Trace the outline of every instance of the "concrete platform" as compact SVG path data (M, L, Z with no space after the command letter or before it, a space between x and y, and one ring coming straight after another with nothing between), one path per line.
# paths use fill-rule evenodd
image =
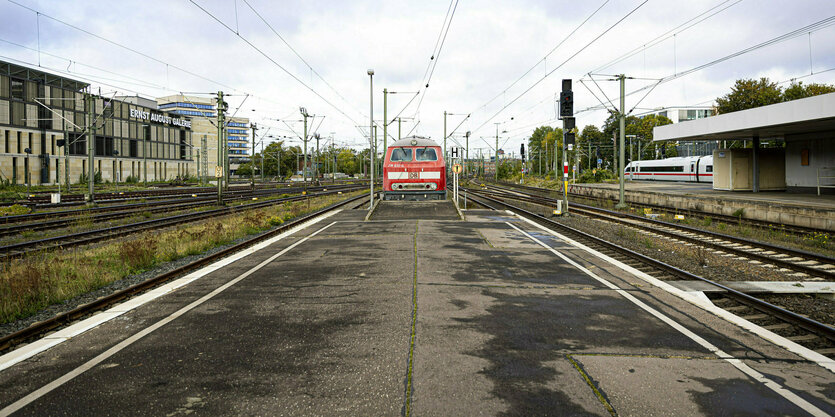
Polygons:
M427 220L460 220L459 213L451 200L429 201L404 201L380 200L378 204L376 205L370 218L372 220L416 220L420 219Z
M661 205L675 208L695 210L725 215L733 215L738 209L743 209L745 218L767 221L772 223L817 228L823 230L835 230L835 195L822 195L779 192L735 192L712 190L712 184L640 181L627 181L625 183L625 198L627 202ZM619 184L597 183L599 184L575 184L569 186L571 192L595 197L618 198Z
M468 210L464 220L405 220L365 221L366 210L343 211L228 264L210 268L195 280L0 372L0 416L15 408L17 415L355 415L490 415L513 416L548 415L642 416L655 415L823 415L835 413L835 375L832 371L700 308L587 251L504 212Z

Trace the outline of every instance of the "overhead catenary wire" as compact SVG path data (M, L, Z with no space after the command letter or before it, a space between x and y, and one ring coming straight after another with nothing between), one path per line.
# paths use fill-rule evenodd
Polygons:
M233 87L229 86L222 83L208 78L178 66L173 65L147 54L135 49L116 42L77 26L64 21L22 4L14 0L7 0L11 3L35 13L36 15L44 17L72 28L110 44L129 51L161 64L166 65L185 73L212 83L218 85L237 91L239 91Z
M458 0L453 0L454 4L450 15L448 21L446 21L446 29L442 28L443 36L440 43L437 47L437 52L434 53L433 57L434 59L430 60L431 68L427 77L424 81L421 87L425 93L421 95L415 110L413 117L417 117L420 108L429 86L436 67L440 57L441 52L445 43L446 38L454 16L457 9Z
M744 0L737 0L731 4L712 13L709 13L726 4L732 0L725 0L720 3L699 14L653 39L648 42L644 42L642 46L637 47L611 61L608 62L589 72L594 73L599 72L652 47L679 34L737 4ZM706 16L697 21L701 16ZM681 30L677 30L683 27Z
M81 28L58 18L21 4L13 0L7 0L11 3L35 13L38 17L43 16L51 20L125 50L166 66L166 78L168 74L168 69L173 68L187 74L233 91L245 93L240 90L228 85L170 63L128 46L119 43L106 37ZM99 68L73 59L56 56L56 58L67 60L69 64L66 70L46 66L9 57L3 57L19 63L36 67L44 68L60 74L72 76L86 82L94 83L132 93L152 97L156 95L119 85L102 82L102 79L123 83L127 81L107 79L99 75L90 75L86 76L69 70L69 67L79 64L102 71L107 72L130 79L137 80L130 76ZM153 87L166 91L177 92L177 90L164 86L145 82L147 87ZM272 104L283 105L277 101L247 93Z
M514 103L553 73L593 44L612 29L625 20L649 1L645 0L602 32L560 64L547 73L495 113L487 119L473 131L476 131L480 129L492 120L507 108Z
M783 34L747 48L738 51L713 60L684 71L675 73L661 78L657 84L643 87L637 89L625 94L625 96L630 96L649 89L654 89L658 84L666 83L737 57L760 49L769 46L812 32L820 30L835 24L835 16L831 16L803 27ZM591 106L591 107L575 112L575 114L593 110L600 110L601 106Z
M313 74L317 77L332 91L341 99L355 110L362 118L367 117L362 111L358 109L341 94L317 71L313 68L311 64L300 55L296 49L292 47L264 17L252 6L248 0L243 0L244 2L252 11L270 30L274 34L294 53L296 57L304 63Z
M341 109L287 69L266 53L255 45L249 40L240 34L235 32L232 28L206 9L193 0L188 0L194 5L226 29L233 33L248 45L288 75L315 95L350 121L355 125L359 124L355 120Z
M543 62L561 46L606 5L611 0L606 0L578 25L566 36L544 56L540 59L526 71L498 94L476 109L476 111L484 108L497 99L505 94L506 92L520 81Z

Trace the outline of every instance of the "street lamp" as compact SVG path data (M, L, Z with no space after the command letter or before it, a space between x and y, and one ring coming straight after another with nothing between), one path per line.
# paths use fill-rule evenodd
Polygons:
M374 162L375 150L373 134L374 121L373 120L374 115L373 110L373 81L374 69L368 69L367 72L370 78L370 122L369 126L370 164L370 201L369 210L373 209L374 201Z

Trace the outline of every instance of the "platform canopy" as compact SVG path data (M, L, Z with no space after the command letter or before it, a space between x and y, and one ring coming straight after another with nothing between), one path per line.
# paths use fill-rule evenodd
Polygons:
M835 92L811 97L699 119L662 126L658 126L653 129L654 142L673 141L704 141L744 139L758 137L763 140L803 134L835 131Z

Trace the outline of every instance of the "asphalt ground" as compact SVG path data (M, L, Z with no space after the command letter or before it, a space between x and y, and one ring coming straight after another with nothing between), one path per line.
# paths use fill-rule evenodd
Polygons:
M710 415L806 415L808 411L835 414L835 377L833 373L660 289L506 213L476 210L466 212L466 220L432 219L430 214L415 215L414 206L402 207L402 220L364 221L365 210L343 211L31 358L0 372L0 416L6 413L10 404L22 405L16 415L489 415L512 416L547 415L649 416ZM740 370L752 369L765 380Z

